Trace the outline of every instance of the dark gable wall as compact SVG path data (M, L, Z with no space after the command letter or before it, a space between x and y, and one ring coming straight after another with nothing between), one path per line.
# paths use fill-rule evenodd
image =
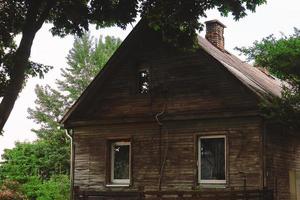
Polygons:
M153 115L161 111L164 105L167 101L168 113L168 118L177 117L181 115L185 118L187 114L191 117L198 115L216 114L241 113L248 110L256 110L257 105L257 101L254 96L249 90L220 64L202 50L192 53L177 52L160 43L157 38L152 40L150 36L146 34L144 38L140 38L140 42L131 49L125 50L130 52L124 59L119 60L109 76L106 76L103 84L96 90L92 92L91 98L82 105L77 113L71 119L71 121L102 120L106 123L107 121L124 119L153 121ZM143 95L137 94L137 70L139 66L145 66L150 68L152 93L148 95Z
M79 107L79 111L72 116L70 121L78 124L74 127L75 139L75 184L86 190L113 190L105 186L107 140L115 138L132 138L132 146L133 164L132 168L133 184L130 188L113 188L117 190L135 190L142 186L147 190L154 190L158 189L159 174L161 153L168 145L168 151L164 173L162 179L162 189L175 190L190 190L197 185L196 155L197 149L197 136L202 135L223 134L227 136L228 142L227 162L228 172L227 177L228 183L227 187L242 188L244 175L247 180L247 185L252 188L262 188L263 165L262 158L262 121L258 118L249 116L257 111L257 100L252 93L210 56L201 50L193 53L178 52L160 43L158 38L153 37L147 32L137 37L140 42L133 48L125 49L127 56L118 61L112 72L98 89L93 91L92 97ZM150 67L152 90L150 95L141 95L136 93L136 70L140 65ZM162 118L163 126L161 136L154 116L158 113L163 111L165 106L165 112ZM159 146L160 136L162 137L161 151Z

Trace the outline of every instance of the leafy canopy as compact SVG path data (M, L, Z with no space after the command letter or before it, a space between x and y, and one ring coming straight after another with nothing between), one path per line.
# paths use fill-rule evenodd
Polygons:
M262 107L265 114L268 118L281 123L291 128L300 128L300 30L294 27L294 33L289 36L282 34L281 38L276 38L273 34L259 41L255 41L251 47L236 48L242 53L247 56L248 60L253 60L256 67L261 67L265 68L274 75L284 80L288 83L283 90L281 98L275 98L270 102L264 102L263 107Z

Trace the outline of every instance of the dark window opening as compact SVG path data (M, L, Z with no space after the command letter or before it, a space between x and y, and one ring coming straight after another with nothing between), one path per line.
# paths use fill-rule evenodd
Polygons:
M225 158L226 160L225 151L225 137L221 136L221 137L216 136L218 137L201 137L199 141L199 154L200 164L199 171L200 175L199 179L200 183L225 183L226 181L225 175L226 173L226 165Z
M150 89L150 74L149 69L141 69L140 71L139 69L138 76L138 92L141 94L145 94L149 93Z

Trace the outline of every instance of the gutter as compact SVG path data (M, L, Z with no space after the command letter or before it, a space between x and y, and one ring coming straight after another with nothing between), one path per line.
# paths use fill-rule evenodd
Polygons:
M71 145L70 162L70 200L73 200L74 198L74 169L75 153L74 155L75 151L75 146L73 142L73 130L71 129L66 129L65 132L67 136L70 140L71 141Z

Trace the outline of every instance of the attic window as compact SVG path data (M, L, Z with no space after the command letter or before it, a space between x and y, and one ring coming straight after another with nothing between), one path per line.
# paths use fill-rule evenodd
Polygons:
M148 68L140 68L138 72L138 93L142 94L146 94L149 93L150 87L150 73Z

